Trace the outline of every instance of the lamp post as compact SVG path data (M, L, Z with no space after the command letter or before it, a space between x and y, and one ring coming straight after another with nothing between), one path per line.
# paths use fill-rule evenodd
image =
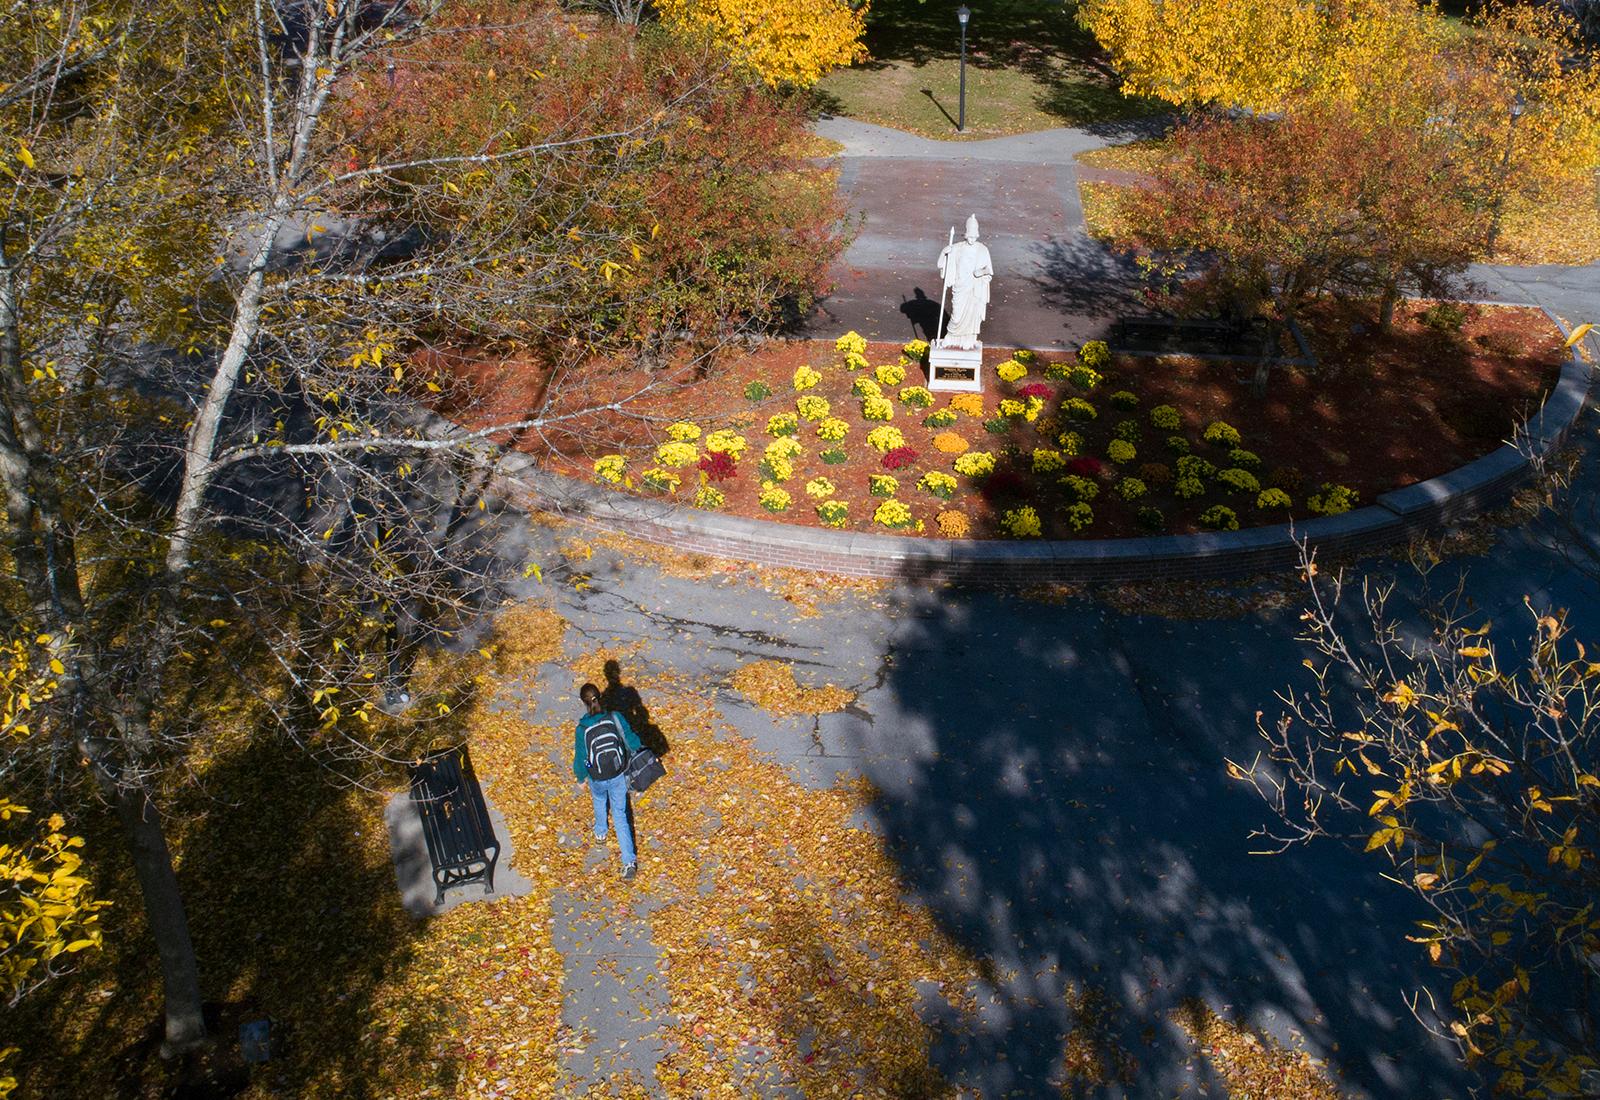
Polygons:
M1509 185L1509 170L1514 144L1515 131L1520 118L1526 110L1526 102L1521 94L1517 92L1510 106L1506 145L1499 171L1499 183L1495 194L1493 214L1486 244L1487 257L1492 260L1500 232L1506 191Z
M971 11L966 5L962 4L957 11L957 15L961 30L961 44L959 76L958 132L964 132L965 106L965 77L966 33Z

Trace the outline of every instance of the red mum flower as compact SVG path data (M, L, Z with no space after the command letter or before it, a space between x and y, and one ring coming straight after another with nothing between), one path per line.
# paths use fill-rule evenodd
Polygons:
M1041 382L1032 382L1020 388L1017 392L1022 398L1037 398L1048 401L1053 395L1053 389L1048 384Z
M729 453L719 452L707 452L699 461L698 468L705 473L710 480L715 481L725 480L735 476L737 469L737 463Z
M991 504L997 500L1013 500L1025 496L1029 490L1029 483L1017 470L997 470L984 480L980 488L980 495Z
M1068 474L1086 477L1097 478L1104 472L1105 466L1101 460L1092 456L1083 456L1073 459L1066 464L1066 470Z
M885 469L894 470L909 466L916 462L920 456L917 450L909 446L902 446L891 449L882 456L882 465Z

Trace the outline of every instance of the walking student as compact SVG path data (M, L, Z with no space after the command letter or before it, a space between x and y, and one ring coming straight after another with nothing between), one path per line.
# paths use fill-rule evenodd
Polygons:
M603 843L607 836L607 806L615 826L623 865L622 878L632 879L636 871L636 856L633 838L627 815L628 777L626 769L629 755L640 750L641 744L622 713L602 710L600 689L592 683L585 683L578 694L588 712L576 723L573 770L578 782L588 781L594 804L594 827L596 840Z

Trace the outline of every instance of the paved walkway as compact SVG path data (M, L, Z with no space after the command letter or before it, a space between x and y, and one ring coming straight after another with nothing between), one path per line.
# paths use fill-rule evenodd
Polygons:
M812 316L807 333L828 339L853 329L875 340L901 341L924 335L936 325L940 284L935 261L953 226L959 235L968 215L975 212L997 268L984 340L991 345L1062 349L1104 334L1117 314L1138 309L1139 279L1133 265L1087 234L1079 194L1078 153L1139 136L1135 131L1097 132L1068 128L974 142L940 141L834 116L818 122L816 133L841 144L839 185L861 222L858 237L834 267L835 289ZM1580 268L1479 266L1469 273L1487 299L1544 306L1572 321L1600 318L1600 264ZM1143 124L1141 131L1160 127L1159 122Z

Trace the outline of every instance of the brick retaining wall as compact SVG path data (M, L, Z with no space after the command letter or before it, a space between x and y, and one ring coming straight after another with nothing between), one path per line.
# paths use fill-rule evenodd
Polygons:
M1107 540L939 540L815 528L723 515L611 490L538 470L529 456L513 452L500 458L499 486L514 501L555 513L586 527L617 531L654 543L719 557L855 576L959 581L994 585L1133 581L1145 579L1208 579L1277 571L1298 565L1301 540L1324 556L1345 557L1369 553L1463 518L1507 499L1531 474L1529 462L1517 447L1505 445L1488 455L1437 478L1378 496L1374 504L1337 516L1241 531ZM1561 446L1584 407L1593 374L1575 352L1539 413L1525 426L1525 447L1543 456Z

